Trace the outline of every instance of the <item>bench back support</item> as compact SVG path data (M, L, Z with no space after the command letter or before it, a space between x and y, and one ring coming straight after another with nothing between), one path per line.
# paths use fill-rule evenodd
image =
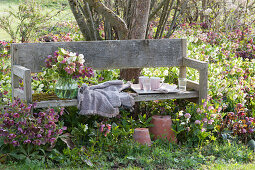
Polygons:
M54 51L58 50L58 48L63 48L70 51L79 53L84 54L85 60L86 65L91 67L96 70L103 69L133 68L152 67L162 67L181 66L182 62L183 54L185 54L186 48L186 39L160 39L158 40L117 40L111 41L75 42L41 43L32 43L12 44L12 65L20 65L25 67L31 70L31 72L40 72L42 67L45 66L44 59L49 55L53 55Z

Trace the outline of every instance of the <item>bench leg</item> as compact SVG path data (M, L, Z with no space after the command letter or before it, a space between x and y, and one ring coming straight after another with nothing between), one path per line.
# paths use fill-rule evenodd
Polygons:
M32 96L31 81L31 72L30 70L26 70L25 73L23 81L24 85L24 87L25 99L27 103L32 103Z
M186 66L180 66L179 71L179 77L182 78L186 78Z
M207 94L208 82L207 84L208 80L208 68L200 70L199 75L199 104L204 104L202 103L207 102Z

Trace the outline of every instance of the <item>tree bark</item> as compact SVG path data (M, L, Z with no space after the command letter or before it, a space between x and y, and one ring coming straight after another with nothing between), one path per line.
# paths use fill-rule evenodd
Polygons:
M129 11L132 13L131 16L130 22L128 24L129 31L128 38L131 39L145 39L149 13L150 5L150 0L131 0L131 9L133 10ZM138 78L140 74L141 70L141 68L134 68L130 69L121 69L120 71L120 75L121 79L130 80L134 80L135 84L136 83L138 82Z
M79 10L77 2L73 0L68 0L70 7L72 11L72 13L73 13L78 25L79 25L79 27L83 35L83 36L86 40L90 40L90 31L88 29L88 25L86 23L84 16L80 10Z
M92 6L96 11L107 19L112 26L116 28L117 31L120 38L121 39L127 39L128 32L126 24L124 20L117 15L110 9L107 7L102 3L98 0L86 0L90 6Z

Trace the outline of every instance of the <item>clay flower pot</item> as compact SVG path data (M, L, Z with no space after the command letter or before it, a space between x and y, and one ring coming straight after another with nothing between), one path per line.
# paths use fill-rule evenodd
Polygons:
M164 116L154 115L153 117L152 115L152 120L151 122L153 125L154 126L149 128L151 134L153 134L153 140L161 138L161 139L166 138L167 138L167 140L171 142L175 142L176 143L177 141L175 137L175 135L173 131L171 130L172 126L172 121L170 116Z
M134 130L133 139L137 142L141 144L150 146L151 145L151 141L148 128L137 128L135 129Z

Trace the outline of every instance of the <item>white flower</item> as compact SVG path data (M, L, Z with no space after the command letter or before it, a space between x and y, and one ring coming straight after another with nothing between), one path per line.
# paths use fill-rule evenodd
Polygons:
M179 113L179 117L183 116L183 111L180 111Z
M212 11L213 10L209 8L205 10L204 13L205 15L209 15Z
M72 58L70 57L67 58L67 62L69 65L72 61Z
M75 62L77 58L76 54L75 56L70 57L72 62Z
M84 63L85 62L84 58L84 55L83 54L79 54L78 57L78 62L80 63Z
M70 52L69 56L70 55L72 57L76 56L76 53Z
M68 52L62 48L60 48L60 50L64 55L68 54Z
M43 88L44 86L44 84L40 84L39 87L39 88Z

